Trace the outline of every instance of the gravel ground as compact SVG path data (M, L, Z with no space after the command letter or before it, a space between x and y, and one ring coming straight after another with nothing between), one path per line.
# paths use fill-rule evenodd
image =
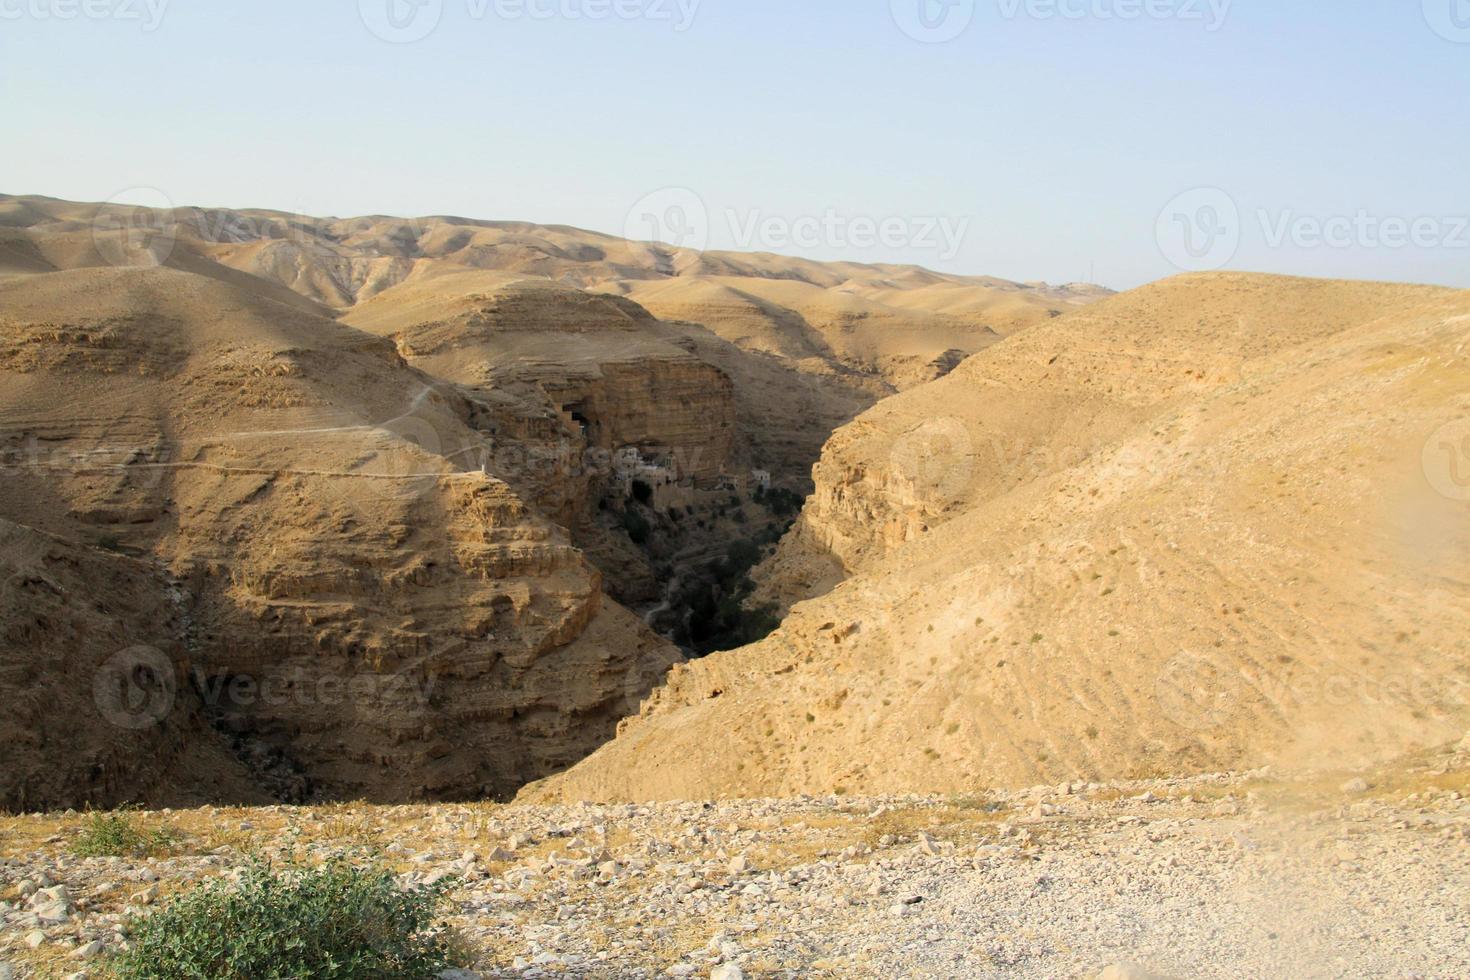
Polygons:
M125 941L125 921L192 882L236 869L249 851L322 853L356 845L381 848L409 884L457 876L450 921L482 956L475 977L1100 977L1470 977L1470 757L1460 754L1392 775L1282 780L1267 772L1120 784L1075 784L961 798L816 799L576 807L460 806L211 809L137 814L139 826L171 829L178 839L161 857L83 860L69 855L84 818L73 813L0 819L0 977L101 975L107 952Z

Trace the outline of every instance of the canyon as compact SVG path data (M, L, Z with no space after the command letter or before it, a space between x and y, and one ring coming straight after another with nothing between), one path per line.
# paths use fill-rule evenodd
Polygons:
M25 691L3 805L28 808L124 802L510 799L544 802L923 792L1186 775L1261 767L1353 769L1457 741L1470 725L1466 540L1453 434L1466 409L1466 293L1448 289L1226 273L1185 275L1126 293L954 277L915 269L685 251L569 229L457 219L319 219L265 212L130 213L34 198L0 200L0 432L6 670Z
M1470 726L1470 529L1450 470L1455 424L1470 406L1470 296L1459 290L1220 273L1171 278L1028 329L968 360L946 378L887 399L834 434L815 471L817 487L796 527L758 572L760 595L790 610L779 630L755 645L680 666L612 742L578 766L522 793L527 802L710 799L877 792L962 793L974 788L1216 772L1266 766L1292 771L1351 771L1458 741Z
M569 229L457 219L318 219L272 212L135 209L3 196L0 200L0 442L6 673L25 694L11 720L20 763L4 772L0 807L35 808L130 801L508 798L527 782L569 767L599 747L684 657L759 637L776 624L768 612L750 613L748 567L772 553L809 486L811 466L831 431L886 396L941 375L1000 336L1092 301L1105 292L946 277L914 269L691 253ZM720 307L691 302L709 291L742 299ZM932 291L938 311L892 299ZM652 299L660 282L689 286Z

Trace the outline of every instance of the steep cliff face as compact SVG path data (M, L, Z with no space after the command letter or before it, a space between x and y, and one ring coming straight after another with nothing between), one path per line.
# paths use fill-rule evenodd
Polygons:
M733 386L722 371L667 339L668 330L635 304L544 282L463 274L427 278L391 291L351 312L346 322L392 338L409 361L502 414L547 420L550 424L540 433L542 452L577 458L587 467L605 466L613 451L632 445L652 455L669 454L676 463L680 477L710 484L737 465ZM512 435L517 444L526 446L531 427L521 424Z
M6 709L0 716L0 736L5 746L5 764L0 769L0 810L17 811L75 806L87 801L107 807L145 798L176 806L211 799L215 789L245 802L269 800L220 740L212 737L198 704L179 692L175 665L182 659L184 614L165 577L151 563L67 541L0 519L0 677L6 686Z
M825 484L785 559L805 542L839 569L764 642L682 666L610 744L571 771L527 792L527 798L662 799L839 792L960 792L977 787L1256 767L1308 768L1367 765L1460 738L1470 721L1470 545L1458 435L1470 406L1465 349L1470 300L1463 291L1218 274L1184 277L1148 287L1006 340L943 380L885 402L842 433L818 476Z
M602 579L562 530L538 514L492 469L495 459L472 402L406 366L389 342L207 279L168 270L94 270L37 276L0 284L0 440L12 464L0 497L0 514L62 540L133 554L167 590L178 627L164 649L192 702L231 742L262 783L291 794L402 798L505 795L527 779L567 765L596 746L678 655L601 592Z
M541 380L540 387L579 425L586 419L584 433L589 449L611 452L626 446L641 447L653 455L670 453L678 478L695 480L696 485L708 487L735 469L735 427L733 385L721 371L692 357L644 358L617 363L602 363L595 375L581 377L568 373Z

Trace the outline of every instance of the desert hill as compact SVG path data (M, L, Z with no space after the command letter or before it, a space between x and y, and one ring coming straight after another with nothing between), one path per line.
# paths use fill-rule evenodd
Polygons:
M64 767L18 767L1 789L7 806L163 798L158 774L171 766L175 798L331 797L432 798L499 795L578 760L607 737L681 655L611 596L662 609L673 622L729 542L759 534L773 543L785 522L755 502L729 504L753 469L765 468L778 484L804 489L821 445L833 429L899 387L937 376L1017 323L983 323L987 295L1037 321L1095 297L1094 292L965 279L911 268L688 252L568 228L450 218L314 218L271 211L164 210L0 196L0 444L6 466L0 513L16 542L0 560L11 585L42 576L57 589L54 615L17 600L6 607L7 652L41 691L61 691L74 677L107 674L117 653L145 651L150 662L113 680L142 683L161 657L179 679L154 742L98 720L88 698L58 697L68 712L16 715L30 745L75 744ZM669 306L687 320L661 320L635 300L643 287L667 283L751 298L761 340L743 333L747 309ZM627 451L680 484L637 506L609 460ZM908 289L941 291L958 315L896 302ZM109 609L121 624L115 637L100 628ZM70 576L36 572L50 563L76 569Z
M203 711L243 758L285 759L295 791L339 795L431 796L505 793L534 771L564 767L594 746L679 654L601 592L602 577L565 535L488 469L473 405L403 362L390 342L214 279L174 270L97 268L0 281L0 442L8 466L0 503L5 519L68 543L135 559L86 562L88 592L132 615L139 631L75 633L68 620L43 616L22 627L25 643L70 654L31 667L85 677L122 648L141 645L167 652L183 678L175 711ZM25 786L31 805L135 792L148 783L111 772L92 783L75 778L79 765L38 786L7 766L6 801ZM49 714L40 720L40 741L79 725L76 717ZM236 696L233 679L250 677L253 687ZM279 772L257 774L280 790ZM26 571L8 566L7 582Z
M761 253L697 252L566 227L456 218L320 218L263 210L184 208L165 210L0 196L0 276L104 265L166 265L225 281L319 313L352 311L390 290L400 294L361 321L413 316L403 291L429 297L440 284L454 290L452 273L473 273L482 282L530 280L631 297L676 325L685 342L736 382L740 422L757 462L795 490L810 490L809 472L832 429L895 390L938 377L997 337L1107 295L1099 286L1056 287L940 274L909 266L820 262Z
M1448 495L1434 434L1470 411L1470 294L1453 290L1222 274L1179 277L1111 299L998 343L944 379L887 400L837 433L817 470L818 491L768 573L768 586L794 599L812 594L766 642L681 667L613 742L569 772L527 791L526 798L668 799L840 792L961 792L979 787L1261 766L1357 766L1458 739L1470 724L1470 528L1463 501Z

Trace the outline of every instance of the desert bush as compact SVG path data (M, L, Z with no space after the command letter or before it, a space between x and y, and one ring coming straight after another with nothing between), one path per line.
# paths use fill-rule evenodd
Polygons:
M415 890L402 889L391 871L372 857L354 859L342 855L314 868L289 858L278 867L258 859L235 881L220 879L197 887L149 917L131 922L132 943L111 966L119 980L162 980L166 978L208 978L212 980L281 980L310 977L314 980L367 980L371 978L430 978L451 967L465 964L450 931L435 922L449 882Z
M166 849L178 840L174 834L164 829L146 831L138 827L135 815L126 808L111 812L94 812L89 814L86 822L72 846L73 853L81 857L136 857L155 854Z

